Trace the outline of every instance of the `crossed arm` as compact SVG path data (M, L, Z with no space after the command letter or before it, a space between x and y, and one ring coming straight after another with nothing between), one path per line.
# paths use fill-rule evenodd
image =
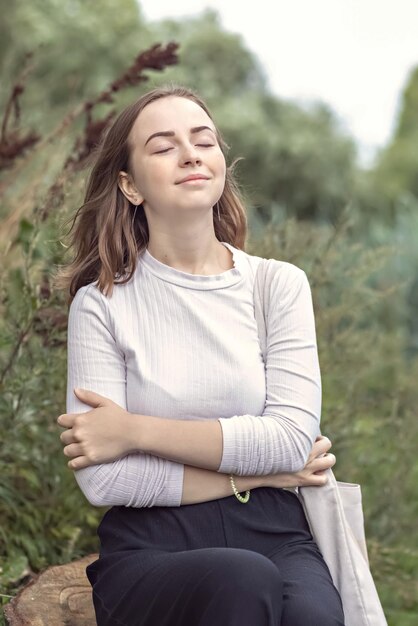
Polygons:
M188 422L134 414L128 412L104 396L87 390L77 390L77 396L95 409L86 413L60 415L56 421L67 429L59 436L65 445L64 454L72 459L68 462L69 468L76 469L109 462L139 450L173 461L185 464L181 505L190 504L230 496L231 490L228 475L216 472L222 455L222 431L218 421L206 422ZM324 471L335 464L335 456L328 453L332 443L325 437L318 437L302 471L291 473L280 473L264 476L248 476L236 477L235 482L240 491L266 486L279 487L289 487L309 485L321 486L326 479Z
M125 408L125 365L108 327L108 319L103 298L95 291L83 290L70 314L69 327L69 373L79 365L82 375L70 375L66 409L76 411L60 416L59 423L67 429L61 437L80 486L92 483L99 486L100 495L91 503L100 505L123 504L130 506L176 505L188 502L191 494L211 485L218 498L231 494L227 474L232 472L238 475L237 487L242 490L268 484L271 478L301 472L312 454L312 446L319 431L320 383L311 297L305 273L300 270L292 273L291 280L275 286L280 293L280 308L271 322L267 372L267 396L265 416L238 416L216 420L188 421L128 413ZM113 399L93 393L92 389L103 391L111 379ZM91 389L74 397L72 386L80 381ZM140 484L145 467L154 485ZM232 458L231 453L238 444L242 458ZM127 483L132 485L133 496L125 494ZM170 486L176 484L176 496L169 494ZM150 495L153 487L163 495ZM180 479L183 487L182 495L178 487Z

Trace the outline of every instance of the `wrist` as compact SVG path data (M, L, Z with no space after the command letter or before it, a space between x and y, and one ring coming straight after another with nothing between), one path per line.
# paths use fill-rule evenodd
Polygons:
M150 424L154 417L137 414L129 414L130 419L128 422L126 431L128 436L131 450L129 452L148 452L152 444L152 438L153 428Z
M236 487L239 492L244 492L248 490L255 489L260 487L265 486L263 479L267 477L263 476L237 476L236 474L232 474L234 481Z
M277 488L293 488L301 486L301 478L299 473L289 473L284 472L280 473L272 474L262 477L264 478L264 486L272 487Z

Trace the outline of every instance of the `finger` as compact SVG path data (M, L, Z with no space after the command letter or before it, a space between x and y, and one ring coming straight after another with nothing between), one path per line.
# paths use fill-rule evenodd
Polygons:
M68 462L68 467L73 470L77 470L82 469L91 465L91 462L88 461L87 457L81 456L79 456L75 458Z
M328 480L328 475L325 473L321 474L313 474L309 476L306 480L306 486L321 486L325 485Z
M327 453L331 447L332 445L330 440L326 437L322 437L319 441L316 441L313 445L311 452L311 457L316 457Z
M63 444L68 445L72 443L77 443L77 441L75 437L74 436L73 429L68 429L64 431L60 434L60 439Z
M310 471L316 473L320 471L324 471L334 466L336 462L336 456L331 453L329 453L324 456L319 457L313 460L309 467Z
M77 457L82 455L83 454L83 450L81 444L77 443L72 443L64 447L63 452L65 456L72 457Z
M75 419L76 418L78 414L62 414L56 420L58 424L59 425L66 428L70 428L74 425Z
M321 434L317 436L315 440L317 442L322 440L326 440L330 441L328 437L324 435Z
M328 481L328 474L326 473L325 473L318 475L314 475L313 480L315 485L317 486L321 486L325 485Z
M95 392L88 390L79 388L75 388L74 391L75 395L84 403L96 408L108 404L113 401Z

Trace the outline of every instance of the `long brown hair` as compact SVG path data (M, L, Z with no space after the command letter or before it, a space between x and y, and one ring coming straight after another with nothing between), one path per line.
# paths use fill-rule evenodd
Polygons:
M60 267L53 280L54 287L66 290L69 304L80 287L95 281L100 291L106 295L112 294L114 284L124 284L130 280L135 270L138 256L147 246L149 239L148 223L144 211L130 203L118 187L118 177L120 170L130 171L129 163L130 153L128 137L138 115L147 105L161 98L172 96L187 98L195 102L213 119L206 105L196 93L184 87L171 85L154 89L143 95L119 114L106 133L96 151L95 162L89 177L83 205L78 209L73 219L70 231L71 235L68 247L76 250L71 264ZM247 218L241 194L233 175L234 161L227 169L224 189L218 204L221 219L214 218L214 228L217 239L244 250L247 233ZM215 124L218 141L225 156L228 147Z

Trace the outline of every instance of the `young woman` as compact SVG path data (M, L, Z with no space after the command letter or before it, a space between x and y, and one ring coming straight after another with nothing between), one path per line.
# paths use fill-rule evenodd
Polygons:
M266 369L260 348L253 301L254 272L261 258L245 253L246 215L231 169L225 165L225 144L204 102L192 91L177 86L152 90L124 110L115 120L98 151L83 205L76 214L71 242L76 251L73 262L60 276L69 293L67 413L58 417L64 452L86 497L94 506L111 506L99 524L100 558L88 568L98 626L334 626L344 624L341 602L326 565L310 533L299 499L288 487L324 484L324 471L335 463L328 439L319 436L321 385L311 293L306 274L294 264L281 262L272 283Z

